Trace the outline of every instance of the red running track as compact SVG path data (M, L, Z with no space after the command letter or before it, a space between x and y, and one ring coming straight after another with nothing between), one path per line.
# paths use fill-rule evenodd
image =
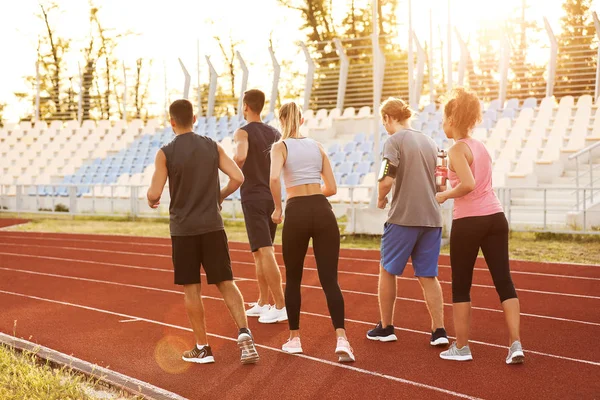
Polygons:
M189 365L180 360L180 352L194 344L183 306L181 288L173 285L169 239L0 232L0 331L12 334L16 323L16 335L54 349L112 369L192 399L233 398L445 398L546 398L567 399L600 398L600 349L592 343L600 334L600 266L554 264L512 263L513 275L522 304L522 336L527 358L525 366L505 366L506 331L496 295L484 263L480 261L474 277L472 347L475 360L464 364L439 360L439 350L428 345L429 320L418 284L413 278L400 279L395 318L400 341L393 343L369 342L364 336L378 319L376 288L378 251L343 250L339 276L346 303L347 331L358 361L351 365L339 365L334 354L334 336L312 257L308 256L303 281L302 327L305 356L291 356L278 350L287 337L287 324L265 325L249 320L262 360L255 366L241 366L235 341L236 329L215 287L203 286L209 333L217 362L212 365ZM246 245L231 243L233 266L238 284L248 302L256 300L257 288L251 256ZM440 278L444 292L447 329L452 331L448 259L440 257Z

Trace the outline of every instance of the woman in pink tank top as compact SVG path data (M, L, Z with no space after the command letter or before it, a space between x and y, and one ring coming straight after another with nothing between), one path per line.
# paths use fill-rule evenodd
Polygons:
M447 137L457 142L449 149L450 169L448 176L452 188L436 194L438 202L443 203L449 199L454 199L453 220L450 241L450 252L452 275L453 316L456 333L456 341L448 350L441 353L440 358L461 361L472 360L472 354L468 344L468 337L471 320L471 305L470 292L475 264L480 250L482 251L504 311L509 333L509 348L506 364L518 364L524 362L524 354L520 341L520 306L510 272L508 245L509 227L500 202L492 188L492 160L484 144L470 136L474 127L481 119L481 104L476 94L460 88L451 92L444 107L444 120L443 127Z

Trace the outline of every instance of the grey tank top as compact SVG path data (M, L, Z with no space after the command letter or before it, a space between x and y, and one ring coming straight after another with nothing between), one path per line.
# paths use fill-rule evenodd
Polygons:
M323 161L321 152L318 143L312 139L308 138L296 139L290 138L284 140L287 150L287 157L283 169L286 188L307 184L320 184Z
M191 132L176 136L172 141L161 149L166 157L171 201L170 206L170 228L171 236L186 236L199 235L225 229L219 208L220 189L218 172L219 156L217 144L211 139Z

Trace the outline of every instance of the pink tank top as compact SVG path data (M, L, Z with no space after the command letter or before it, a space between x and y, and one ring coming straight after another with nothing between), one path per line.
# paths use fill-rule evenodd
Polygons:
M473 160L470 166L472 172L475 180L475 187L472 192L460 198L454 199L453 219L458 219L468 217L492 215L503 211L503 208L492 187L492 159L484 144L477 140L472 138L458 140L469 146L473 156ZM460 182L457 174L453 171L449 169L448 176L452 187L456 187Z

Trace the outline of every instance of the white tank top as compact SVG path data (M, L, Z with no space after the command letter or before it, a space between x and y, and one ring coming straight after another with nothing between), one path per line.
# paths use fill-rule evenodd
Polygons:
M296 139L290 138L284 140L287 150L287 157L283 168L284 176L284 180L286 188L307 184L320 184L323 160L321 151L317 142L309 138Z

